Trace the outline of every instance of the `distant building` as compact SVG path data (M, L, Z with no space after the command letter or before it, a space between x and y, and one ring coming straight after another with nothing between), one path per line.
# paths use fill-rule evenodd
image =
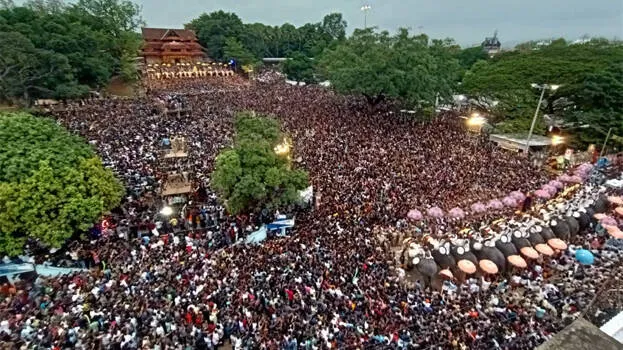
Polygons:
M491 56L496 54L500 52L501 50L501 44L497 36L497 30L496 30L493 37L486 37L482 44L481 45L484 50Z
M146 64L157 64L166 63L171 64L204 61L207 57L205 50L199 43L196 35L192 30L180 29L150 28L142 28L143 46L141 52L141 56Z

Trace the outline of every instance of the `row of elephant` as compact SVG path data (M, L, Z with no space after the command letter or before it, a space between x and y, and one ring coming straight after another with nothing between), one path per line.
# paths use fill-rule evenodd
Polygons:
M407 245L402 252L401 261L407 269L416 268L422 275L431 277L437 275L441 271L447 274L454 272L461 271L467 274L474 274L479 270L485 273L494 274L512 267L521 268L527 267L527 259L538 259L539 255L552 256L558 251L567 250L567 243L577 235L585 234L589 226L596 223L593 215L608 211L608 201L604 196L600 196L595 200L591 200L588 206L579 208L568 215L560 215L546 221L534 218L530 218L523 222L509 224L485 240L480 237L468 239L450 239L443 241L429 239L423 244L406 241Z

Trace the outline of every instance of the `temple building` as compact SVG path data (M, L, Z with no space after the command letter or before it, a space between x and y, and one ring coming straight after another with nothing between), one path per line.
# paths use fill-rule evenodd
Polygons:
M493 37L486 37L482 44L481 45L485 51L486 52L491 56L492 56L500 52L501 48L501 44L497 36L497 30L496 30Z
M197 37L193 30L179 29L149 28L142 28L142 34L144 42L142 47L141 54L145 64L157 64L166 63L171 64L204 61L207 59L206 51L199 43Z

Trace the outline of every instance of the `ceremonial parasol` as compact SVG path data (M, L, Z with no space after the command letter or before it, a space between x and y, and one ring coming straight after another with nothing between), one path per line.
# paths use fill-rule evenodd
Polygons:
M594 262L594 256L589 250L583 249L578 249L575 253L575 257L577 261L584 265L592 265Z
M613 218L609 216L605 216L600 220L600 224L605 227L606 226L617 226L617 221Z
M413 209L408 212L407 217L412 220L417 221L424 219L422 214L419 210Z
M623 239L623 232L616 226L607 226L606 229L611 236L617 239Z
M471 209L472 211L477 213L481 213L486 211L486 206L482 203L478 202L471 205Z
M505 236L495 242L495 246L506 258L506 260L514 266L522 268L526 268L527 264L524 259L520 256L515 246L511 242L509 237Z
M468 274L472 274L476 272L476 265L472 262L468 260L459 260L457 264L458 268L462 271Z
M509 196L502 198L502 202L505 206L510 207L514 207L518 205L518 201L514 198L510 196Z
M439 275L447 279L453 279L454 277L452 273L449 269L444 269L439 272Z
M502 202L496 199L494 199L490 201L489 202L487 205L488 208L498 210L503 208L504 206Z
M461 209L457 207L452 209L448 212L448 216L452 218L464 218L465 216L465 212Z
M493 261L487 260L480 260L479 262L479 266L483 272L490 274L494 274L498 273L499 270L497 266Z
M619 216L623 216L623 207L617 207L615 210L616 214L621 215Z
M551 228L557 238L559 238L563 240L569 240L570 236L570 230L569 226L566 221L562 218L556 218L558 219L551 220L550 225Z
M431 217L438 218L440 218L444 216L444 214L443 210L438 207L432 207L427 210L427 215Z
M545 190L539 189L534 192L534 195L539 198L547 199L551 198L551 194Z
M513 234L512 238L512 242L520 253L526 257L532 259L538 259L539 256L537 251L532 247L530 243L526 237L522 237L520 234L518 235Z
M547 184L541 188L541 189L547 192L552 196L556 194L558 190L557 189L556 187L551 186Z
M614 196L610 196L609 198L608 196L608 201L611 203L618 205L623 205L623 199L620 197Z
M522 192L518 191L514 191L510 193L510 196L518 201L522 201L525 200L526 197L525 196Z
M592 216L595 218L595 219L600 221L607 217L607 215L602 213L597 213Z
M553 248L559 250L566 250L567 248L567 244L562 240L558 238L556 238L548 240L548 245L549 245Z

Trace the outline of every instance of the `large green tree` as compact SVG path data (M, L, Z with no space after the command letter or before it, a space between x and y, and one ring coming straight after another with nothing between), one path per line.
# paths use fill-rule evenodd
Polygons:
M51 120L24 114L1 114L0 119L0 199L0 252L11 254L20 253L27 239L34 239L50 247L58 247L73 235L87 230L102 214L118 205L124 192L122 186L109 169L105 169L100 160L84 140L67 132Z
M311 59L300 52L295 52L290 55L283 65L283 71L289 79L299 82L311 83L315 81L314 70L314 65L312 59Z
M326 76L337 91L364 95L371 104L375 104L387 97L393 98L411 106L432 106L437 96L444 98L450 97L455 88L460 76L460 68L458 62L452 55L454 45L447 41L434 41L430 43L426 35L411 36L406 29L402 29L394 36L390 36L388 32L377 33L372 29L356 30L351 37L340 43L333 49L326 50L319 62L322 73Z
M228 38L233 38L238 39L243 30L243 21L234 13L225 12L221 10L210 13L204 13L186 25L187 28L195 31L201 44L206 47L211 57L217 60L222 60L226 58L224 51L226 43Z
M230 212L234 214L251 211L258 211L265 208L272 209L284 208L297 202L299 196L298 191L308 186L308 177L305 171L292 168L288 152L276 152L275 147L285 140L280 130L278 122L274 119L246 112L237 114L235 125L236 134L233 148L221 152L216 159L216 165L212 177L212 183L220 194Z
M583 44L571 45L561 40L555 40L549 45L524 44L530 49L502 53L490 60L476 62L464 77L461 89L464 93L490 102L497 101L490 111L504 123L504 131L527 131L539 98L540 91L531 87L532 83L541 84L545 83L563 85L557 92L547 91L541 112L554 116L559 116L569 121L578 120L578 116L585 113L592 114L597 110L599 115L612 107L602 105L617 94L616 85L610 77L616 75L614 68L623 66L623 47L620 43L597 40ZM601 86L598 90L607 95L598 99L590 98L591 91L588 86ZM600 120L591 118L598 127L607 129L608 123L603 122L611 117ZM565 104L556 104L562 98L567 99ZM559 105L567 106L564 108L555 108Z
M83 0L73 5L65 5L59 0L33 0L20 7L7 5L0 9L0 32L10 37L3 38L1 52L5 58L0 64L0 69L11 67L7 80L0 82L3 86L0 98L13 100L24 99L29 102L37 98L73 98L87 94L89 90L104 87L113 75L119 74L127 78L135 76L135 66L133 60L140 44L140 39L134 31L141 22L137 7L132 2L115 0Z

